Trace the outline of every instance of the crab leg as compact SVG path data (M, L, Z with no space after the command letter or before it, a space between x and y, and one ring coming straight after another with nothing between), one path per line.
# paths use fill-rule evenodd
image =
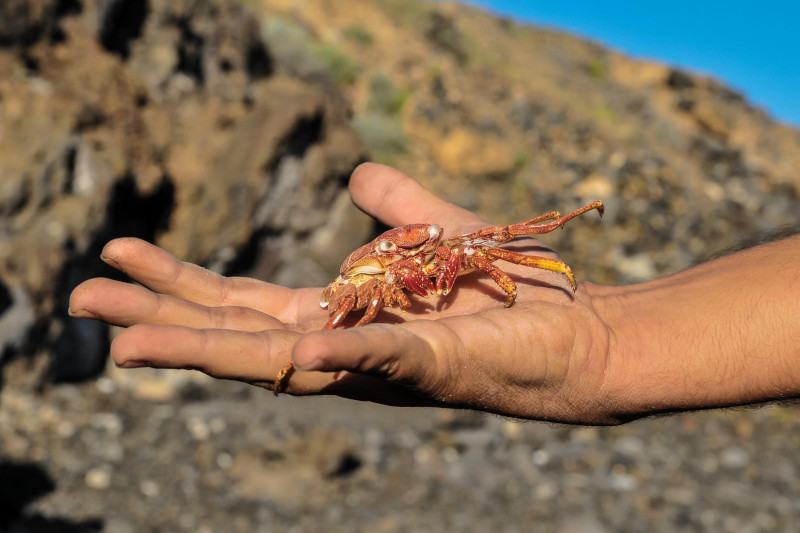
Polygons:
M356 291L351 289L350 293L346 294L339 299L336 309L332 312L329 320L322 329L333 329L345 318L355 305L356 301ZM274 395L278 396L285 386L286 381L290 375L294 370L294 364L291 362L278 372L275 380Z
M389 287L381 283L374 283L370 287L366 287L369 301L364 316L356 323L355 327L362 326L372 321L385 305L392 305L396 300L400 305L401 309L406 310L411 304L405 294L398 289ZM358 293L356 289L344 289L348 291L339 299L336 309L332 311L330 319L322 329L335 329L356 305L358 298ZM276 396L282 391L289 376L294 370L293 362L291 362L279 372L275 380L274 395Z
M371 322L372 322L379 312L384 306L384 297L382 288L380 283L376 283L369 292L369 302L366 308L365 314L363 316L355 325L355 327L362 326Z
M515 237L523 235L537 235L543 233L549 233L555 229L562 226L574 218L594 209L596 209L602 218L605 208L599 199L574 211L556 219L548 224L542 224L533 226L526 222L519 224L515 224L508 227L508 231Z
M402 311L407 311L411 306L411 302L407 295L402 290L395 286L385 285L385 303L387 306L391 306L397 303Z
M442 246L437 249L436 255L435 270L436 274L435 285L437 294L441 294L448 295L460 271L462 255L447 247Z
M573 218L593 209L597 209L602 217L604 209L602 201L595 201L562 217L557 210L514 225L490 227L470 234L463 235L447 240L442 244L449 245L472 241L489 240L501 244L521 236L541 234L548 233L561 226ZM549 220L553 221L546 224L538 224Z
M325 325L323 329L335 329L347 315L352 310L356 303L356 295L354 290L352 294L348 294L340 298L340 299L336 308L331 314L329 321Z
M486 273L509 295L504 307L510 307L516 299L517 293L516 285L512 279L503 271L488 260L478 257L474 257L469 260L470 264Z
M520 223L520 225L529 225L534 224L545 221L557 219L561 216L559 211L553 211L548 213L538 216L526 221Z
M577 283L570 267L566 264L558 260L535 256L530 256L509 250L498 248L486 248L484 251L485 255L492 260L500 259L509 262L520 265L547 270L563 274L568 280L573 290L577 290Z
M514 225L508 226L508 232L514 237L519 236L548 233L559 227L563 226L566 222L576 217L593 209L597 209L602 218L604 211L604 206L602 202L598 200L576 210L566 215L559 217L557 211L541 217L536 217L540 220L535 219ZM543 217L556 214L555 220L547 224L533 225L531 223L536 221L549 220Z
M340 298L336 309L332 312L329 320L322 329L333 329L339 325L356 304L356 291L351 289L350 293L346 294ZM276 397L282 391L288 378L294 370L294 364L291 362L280 370L275 379L274 394Z
M274 390L273 391L275 396L278 396L280 392L282 392L289 375L294 372L294 365L292 361L281 370L280 370L276 377L275 382Z

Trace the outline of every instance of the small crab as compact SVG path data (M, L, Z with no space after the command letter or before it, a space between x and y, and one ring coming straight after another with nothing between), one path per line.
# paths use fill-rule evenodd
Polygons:
M514 225L489 227L478 231L442 240L442 228L436 224L413 224L391 229L351 253L342 263L339 276L322 291L319 305L330 310L330 317L323 329L333 329L340 326L350 312L366 308L364 315L354 326L360 326L370 323L382 308L397 305L405 312L412 306L404 289L424 298L435 294L448 295L458 276L478 270L490 276L507 294L505 308L513 305L517 294L516 284L506 273L492 263L497 260L561 273L567 278L573 290L577 290L577 284L569 266L559 260L529 255L497 247L517 237L549 233L574 218L595 208L603 216L604 206L599 199L562 217L557 210ZM277 374L274 390L276 396L283 389L288 376L293 369L293 362L289 364Z

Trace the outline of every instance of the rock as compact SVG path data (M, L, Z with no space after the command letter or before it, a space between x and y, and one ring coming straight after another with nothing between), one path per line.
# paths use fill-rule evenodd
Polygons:
M22 48L32 45L44 37L56 42L64 39L64 31L60 24L61 19L66 15L81 11L80 3L76 0L5 0L0 7L0 47L18 47Z
M719 461L722 466L729 469L740 469L752 463L752 461L748 453L742 448L734 446L729 446L722 450L719 456Z
M456 129L440 141L436 148L435 155L438 163L444 168L455 175L478 177L486 176L501 179L511 174L515 167L514 153L510 147L498 139L479 135L469 129Z
M666 82L669 87L673 89L687 89L695 86L695 82L691 75L683 70L674 69L670 71Z
M353 206L338 207L350 172L362 157L360 144L338 99L329 97L331 86L278 75L255 18L233 0L205 0L188 4L159 1L116 0L104 2L49 2L4 4L3 11L15 24L0 26L0 44L24 49L24 55L0 48L0 91L4 112L0 120L0 228L6 236L0 245L0 279L30 295L29 311L47 333L38 342L54 345L50 377L58 381L75 381L101 372L108 349L108 331L99 324L70 319L65 315L68 293L82 280L100 275L122 279L97 259L102 246L113 237L133 236L156 242L182 259L211 266L222 272L248 273L259 260L251 254L269 241L276 264L273 275L292 264L291 248L308 264L303 282L318 285L335 276L344 245L356 247L372 227ZM336 218L333 228L324 214L333 207ZM322 237L335 230L343 239ZM63 30L58 39L51 37L56 28Z
M34 309L29 295L25 290L18 288L11 289L5 286L0 278L0 366L4 359L9 354L16 352L22 348L27 338L28 333L34 324Z
M106 465L92 468L86 472L84 479L86 485L90 488L97 490L106 490L111 486L112 478L111 468Z
M574 192L581 197L587 199L605 199L611 197L614 193L614 185L609 179L599 174L593 174L580 181L576 186Z

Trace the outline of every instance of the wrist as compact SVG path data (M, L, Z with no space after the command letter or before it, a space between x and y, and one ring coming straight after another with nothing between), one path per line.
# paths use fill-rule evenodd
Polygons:
M587 286L596 311L609 330L609 353L607 377L603 385L605 397L623 420L655 413L748 404L800 396L800 353L796 341L800 335L800 305L797 298L800 282L796 273L798 239L788 239L719 259L660 280L624 287Z

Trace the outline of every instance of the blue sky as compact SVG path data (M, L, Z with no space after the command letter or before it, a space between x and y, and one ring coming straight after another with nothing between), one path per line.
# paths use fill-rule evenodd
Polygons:
M653 59L691 71L711 75L744 94L754 104L765 109L778 120L800 128L800 0L748 2L740 1L671 0L664 2L561 0L470 0L466 2L515 19L562 30L588 38L634 57Z

